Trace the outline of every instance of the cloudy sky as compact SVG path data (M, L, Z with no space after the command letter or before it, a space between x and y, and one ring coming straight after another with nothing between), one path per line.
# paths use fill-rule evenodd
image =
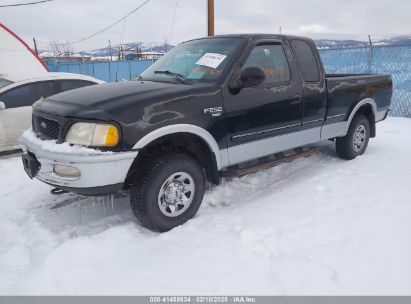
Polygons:
M278 33L280 25L283 33L305 35L315 38L359 39L366 40L369 33L375 40L394 35L411 34L411 0L405 0L215 0L216 34L247 32L269 32ZM36 37L40 43L40 48L47 48L48 41L75 41L90 35L119 19L141 4L145 0L55 0L44 4L22 7L0 8L0 21L14 31L32 46L32 37ZM109 40L114 44L137 41L152 42L161 42L166 39L173 44L192 38L206 35L206 0L151 0L146 6L109 30L91 39L74 45L76 51L87 50L106 46ZM0 5L29 2L25 0L0 0ZM173 24L174 11L175 19Z

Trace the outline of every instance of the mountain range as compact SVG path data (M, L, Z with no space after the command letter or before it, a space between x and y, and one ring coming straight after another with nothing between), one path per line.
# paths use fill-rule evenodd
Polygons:
M314 40L318 48L330 48L353 47L361 47L370 45L368 41L352 40L338 40L322 39ZM401 36L397 36L387 39L380 40L376 41L372 41L374 45L396 45L411 44L411 35L405 35Z
M146 43L140 42L132 42L130 43L125 43L121 45L121 47L125 54L132 52L134 53L138 50L142 52L156 52L165 53L175 46L167 44ZM107 47L86 51L82 52L83 55L87 55L97 57L102 57L110 55L110 49L107 45ZM115 45L111 47L111 55L116 56L120 49L120 45Z

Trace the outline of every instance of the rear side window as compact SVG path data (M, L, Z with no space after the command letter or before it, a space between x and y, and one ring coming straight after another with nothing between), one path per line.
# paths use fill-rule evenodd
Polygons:
M307 82L318 82L320 79L320 75L317 61L314 54L312 49L309 44L305 41L301 40L293 40L291 43L292 47L297 58L303 80Z
M60 86L58 92L62 92L70 90L87 86L96 84L94 82L82 80L60 80L59 82Z
M31 106L34 102L38 100L42 97L48 97L54 94L53 89L53 84L50 80L45 82L41 82L31 83L19 86L0 94L0 101L4 102L7 108L14 108L24 106Z

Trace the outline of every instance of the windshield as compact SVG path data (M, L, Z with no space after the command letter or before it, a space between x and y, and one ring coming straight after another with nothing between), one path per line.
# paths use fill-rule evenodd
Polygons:
M5 79L0 78L0 89L8 85L14 83L10 81Z
M202 82L216 82L228 66L232 61L241 44L246 41L241 38L214 38L206 39L196 40L180 44L172 49L140 75L143 80L160 81L185 83Z

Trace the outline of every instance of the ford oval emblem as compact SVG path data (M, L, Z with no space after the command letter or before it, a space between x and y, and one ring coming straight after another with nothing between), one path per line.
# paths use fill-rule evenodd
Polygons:
M48 125L44 122L41 122L40 125L44 130L47 126Z

